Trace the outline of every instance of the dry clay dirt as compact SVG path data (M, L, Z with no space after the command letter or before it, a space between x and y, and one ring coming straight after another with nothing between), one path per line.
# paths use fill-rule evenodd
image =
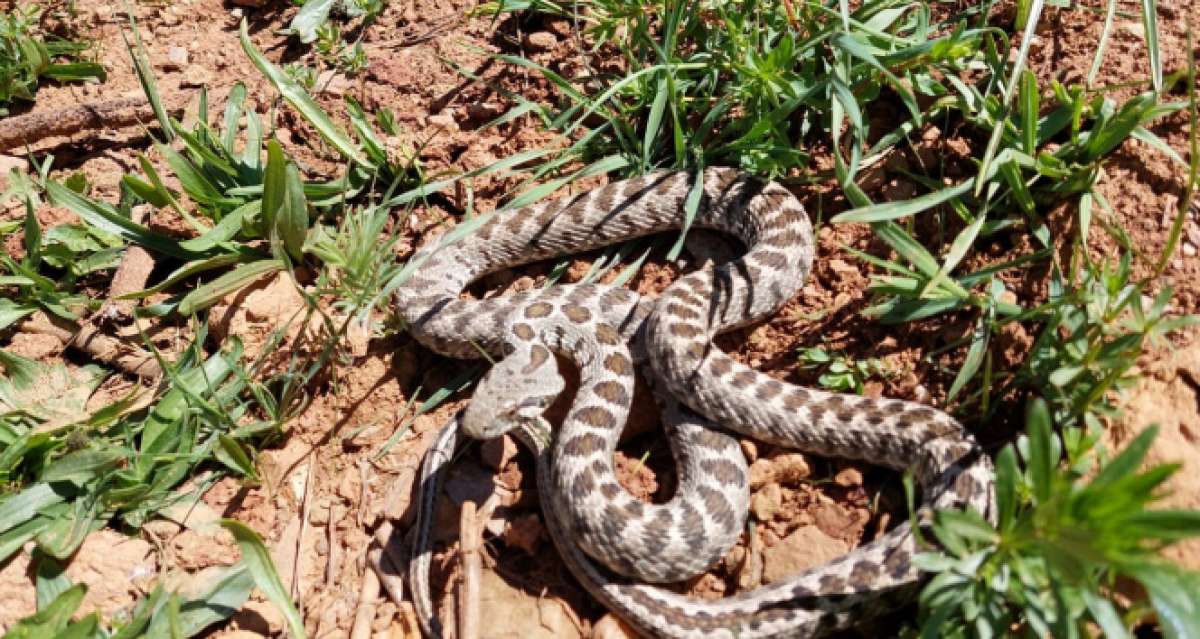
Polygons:
M469 399L464 394L415 419L405 410L417 389L436 389L459 374L465 365L435 356L402 336L381 340L352 334L341 357L289 428L287 440L257 458L265 482L256 488L225 478L191 508L170 512L132 538L106 529L91 536L67 569L70 577L91 587L83 608L116 616L162 577L186 589L202 589L214 568L237 561L237 546L213 523L222 516L242 520L267 539L281 577L296 596L312 637L381 636L417 637L411 606L375 595L380 586L363 559L374 536L412 524L411 491L419 461L436 430ZM342 96L354 95L370 110L389 106L404 129L388 146L421 149L420 160L431 173L475 169L512 154L554 142L530 120L485 130L478 127L511 106L503 95L454 71L444 59L534 101L548 98L547 86L528 71L489 60L489 52L522 53L569 76L581 69L566 21L521 22L468 16L475 3L463 1L395 0L363 39L371 65L354 79L325 72L319 101L340 118ZM487 637L613 636L618 630L575 584L557 559L539 521L528 456L508 440L476 447L460 459L441 499L435 585L452 594L457 569L458 505L499 495L500 503L487 526L482 597ZM804 292L768 322L722 337L719 344L743 361L788 382L813 384L816 374L798 364L796 349L816 345L882 361L889 374L867 381L866 393L940 404L962 352L927 359L926 354L970 331L970 318L939 318L888 329L862 319L868 271L844 249L882 250L865 226L819 227L819 261ZM712 571L676 589L714 598L784 578L875 537L905 511L897 476L863 465L818 459L745 441L744 450L752 462L754 530ZM247 83L253 107L276 127L276 135L312 177L337 175L339 164L307 124L283 107L243 54L236 36L243 15L257 46L275 62L313 61L310 51L276 33L296 11L285 1L254 8L253 1L182 0L132 6L165 97L194 104L197 86L208 85L210 104L220 105L235 80ZM1200 508L1200 333L1191 332L1154 347L1140 362L1145 378L1127 395L1125 420L1109 430L1115 447L1155 422L1162 428L1151 462L1183 461L1169 505ZM1143 143L1127 142L1106 165L1100 187L1138 247L1151 257L1161 250L1183 185L1179 169ZM128 22L121 2L76 2L78 16L66 20L94 39L110 77L103 85L44 86L30 112L47 114L70 105L136 96L140 93L120 36ZM136 154L146 152L163 176L171 173L135 127L40 141L32 150L57 154L57 176L81 170L94 186L93 195L115 202L120 176L138 171ZM1050 8L1030 50L1030 66L1043 80L1083 81L1103 22L1098 0L1089 0L1090 10L1061 11ZM210 347L238 335L253 358L270 333L304 307L292 282L280 276L242 292L212 310ZM977 140L931 126L889 162L866 173L863 186L877 199L903 199L916 191L900 170L923 163L946 161L948 175L971 170L965 158ZM623 485L651 500L668 497L673 479L668 452L649 415L641 414L618 460ZM1116 85L1147 75L1137 3L1124 0L1099 83ZM1200 311L1200 227L1193 207L1181 248L1160 282L1176 290L1172 313ZM34 610L34 591L25 554L0 567L0 630ZM1162 0L1158 8L1165 70L1184 66L1186 23L1200 24L1200 10L1181 0ZM460 190L398 222L401 259L434 227L453 223L466 204ZM279 636L285 624L279 612L257 595L214 636ZM0 342L8 351L41 360L79 362L54 335L16 332ZM848 207L831 182L798 190L807 207L827 217ZM487 293L534 286L547 270L537 266L491 276L482 286ZM192 333L185 321L170 320L149 330L156 347L174 353ZM632 284L641 292L655 293L679 271L660 259L647 266ZM319 326L294 326L275 358L281 364L318 338ZM1186 119L1178 115L1158 121L1152 129L1186 158ZM489 179L474 182L474 205L487 211L516 181ZM1033 337L1018 330L1000 337L999 361L1016 362ZM1044 273L1028 281L1005 282L1024 301L1044 296ZM90 402L101 406L136 383L115 375ZM1200 569L1200 542L1170 548L1170 559ZM44 227L76 220L70 212L48 206L37 212ZM1012 432L1011 425L979 432L993 452ZM1019 238L984 251L989 260L1026 247ZM182 225L163 213L148 221L155 229L178 233ZM1093 232L1093 253L1112 253L1112 240ZM408 430L387 453L376 458L384 443L403 424ZM587 256L575 261L565 280L584 276ZM1060 210L1049 219L1067 230L1072 211ZM11 256L21 252L18 234L4 246ZM442 613L452 619L454 596L446 596ZM892 115L882 108L871 116L886 125ZM1113 95L1121 100L1139 89L1124 86ZM816 153L815 168L828 168L829 157ZM5 156L5 167L23 164L19 157ZM1145 259L1135 265L1143 276L1151 271Z

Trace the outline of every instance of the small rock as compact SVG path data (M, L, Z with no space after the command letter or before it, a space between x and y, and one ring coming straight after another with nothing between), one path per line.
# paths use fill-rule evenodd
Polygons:
M184 87L201 87L211 82L211 73L203 66L196 64L191 64L184 70L181 85Z
M504 614L490 615L487 621L487 637L518 637L532 639L574 639L582 636L565 602L551 595L543 596L536 592L530 593L509 583L494 571L485 569L481 575L479 604L482 611L504 611Z
M774 546L764 550L763 555L764 572L763 577L765 583L773 583L797 574L806 569L823 564L848 552L849 548L844 542L830 537L815 526L803 526Z
M858 274L858 269L844 260L835 258L828 261L830 269L841 274Z
M444 112L429 116L427 119L429 125L441 128L448 132L455 132L459 130L458 124L451 113Z
M811 475L811 470L804 455L800 453L792 452L779 454L768 458L756 460L750 467L750 484L753 491L771 482L775 482L785 485L795 484Z
M559 40L554 34L544 31L540 31L527 34L524 40L525 46L534 51L548 51L554 48Z
M9 175L11 171L15 169L19 172L27 172L29 168L28 161L22 158L5 155L0 155L0 192L7 190L9 186Z
M166 63L163 65L165 70L177 71L187 66L190 58L188 50L179 46L170 46L168 49Z
M503 107L499 105L490 103L473 103L467 106L467 113L470 118L477 121L490 120L500 115L503 111Z
M782 491L778 483L768 483L759 491L752 496L751 503L751 511L758 521L771 521L779 510L782 504Z
M860 470L853 467L847 467L838 472L834 479L835 483L844 487L854 487L862 485L863 478Z
M339 97L343 96L350 91L353 87L351 80L341 73L332 70L328 70L319 75L315 86L323 93Z
M596 624L593 628L591 636L594 639L634 639L639 636L637 633L618 617L612 613L606 613Z
M286 620L282 613L271 603L254 599L246 601L239 616L239 622L242 627L262 634L273 635L282 631L285 626Z
M182 19L175 11L168 9L160 13L159 17L163 25L169 27L176 26L182 23Z
M1184 242L1182 246L1182 251L1185 256L1191 257L1197 255L1197 248L1189 242Z

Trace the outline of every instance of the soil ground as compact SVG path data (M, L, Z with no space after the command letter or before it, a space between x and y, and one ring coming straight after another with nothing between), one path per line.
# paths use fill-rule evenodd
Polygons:
M258 458L265 482L254 489L227 478L210 491L185 525L167 520L151 523L140 539L103 531L83 547L67 574L92 586L86 604L112 614L146 591L154 575L182 572L202 581L205 569L237 560L236 546L211 521L224 516L244 521L268 540L284 583L293 588L312 637L348 637L356 614L366 614L375 637L417 636L411 609L386 599L359 602L369 576L364 557L373 536L391 519L402 529L411 522L410 495L416 468L434 433L469 399L465 394L413 420L406 434L381 458L380 447L409 416L405 411L416 389L437 388L460 373L465 364L437 357L403 336L359 343L312 394L309 406L290 426L287 439ZM527 70L493 61L490 52L521 53L565 71L577 60L565 23L544 20L528 30L519 21L467 16L476 3L460 0L395 0L362 39L371 65L356 78L324 75L319 102L336 115L344 95L353 95L370 111L388 106L404 129L395 144L417 149L429 174L469 170L552 141L530 120L486 130L479 126L511 106L500 93L455 71L447 61L531 100L547 99L548 87ZM244 15L256 45L276 62L312 61L310 50L277 33L296 12L290 3L198 0L165 3L76 2L76 17L50 18L75 25L94 42L110 76L104 84L43 86L30 113L141 94L121 37L131 5L165 97L195 102L198 85L208 85L210 104L219 106L235 81L245 82L254 107L311 176L337 176L340 167L309 127L284 107L241 51L236 28ZM888 373L868 380L865 393L940 404L962 353L925 357L970 330L970 318L946 317L889 328L860 318L868 272L845 248L879 249L865 225L820 226L818 264L805 292L769 321L721 338L720 344L740 359L789 383L813 384L816 377L796 357L799 348L820 345L858 359L879 358ZM717 596L785 577L871 539L904 512L898 477L869 466L811 458L744 442L756 473L753 532L712 572L676 588L703 596ZM445 493L436 584L450 590L457 563L457 507L468 499L481 503L499 485L509 498L489 526L483 599L490 637L600 636L603 611L578 588L556 558L536 516L529 459L509 442L477 447L461 459ZM1200 508L1200 332L1178 335L1143 357L1144 381L1128 395L1128 420L1112 430L1115 445L1153 422L1164 427L1153 459L1185 462L1175 482L1174 504ZM1153 257L1163 248L1184 180L1180 168L1142 142L1127 142L1106 164L1100 188L1140 250ZM59 175L82 170L94 188L93 195L115 202L121 175L138 171L137 155L149 152L148 137L130 128L42 141L32 150L56 155ZM1030 67L1042 78L1081 83L1090 66L1104 18L1100 0L1085 0L1075 11L1049 8L1030 51ZM212 310L215 337L238 335L252 355L278 323L303 305L291 284L276 279ZM669 451L654 428L627 441L620 464L625 487L649 499L669 496L672 476ZM1137 2L1125 0L1098 84L1119 85L1148 76ZM1160 282L1175 289L1172 313L1200 312L1200 215L1193 206L1182 246ZM1200 24L1200 5L1180 0L1162 0L1158 5L1164 68L1169 72L1185 67L1187 24ZM0 629L34 610L35 595L24 556L0 567ZM467 204L460 191L402 221L401 258L433 227L453 222ZM977 142L930 126L903 155L904 163L963 157L963 147ZM213 636L279 635L283 617L256 599ZM44 361L75 360L53 336L16 333L0 342L7 350ZM915 191L899 172L885 166L866 185L876 199L903 199ZM828 183L797 192L823 220L847 206ZM473 184L474 206L487 211L506 195L514 180L480 179ZM1186 158L1186 118L1180 114L1157 121L1152 130ZM644 293L659 290L679 269L660 260L645 268L634 284ZM535 267L490 278L483 287L523 286L546 272ZM1002 355L1016 361L1033 338L1014 330ZM1044 281L1009 282L1022 300L1044 295ZM1175 560L1200 569L1200 544L1172 549ZM66 210L46 207L38 213L44 228L74 219ZM993 451L1008 440L1010 424L979 433ZM155 334L168 352L187 327L182 321ZM1114 249L1103 233L1093 233L1097 254ZM1016 242L995 247L991 259L1022 250ZM125 380L101 388L101 398L117 396ZM151 225L177 229L176 220L153 218ZM19 235L5 245L10 255L20 252ZM1115 88L1114 98L1124 98L1140 88ZM583 276L586 256L566 278ZM1135 265L1143 275L1151 271L1145 260Z

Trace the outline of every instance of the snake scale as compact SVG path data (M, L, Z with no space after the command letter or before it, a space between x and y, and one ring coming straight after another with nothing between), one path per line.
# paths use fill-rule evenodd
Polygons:
M418 341L448 357L475 358L483 353L502 358L483 379L470 406L440 434L423 465L416 540L409 576L425 634L440 636L427 585L432 502L460 431L487 438L512 429L538 456L538 484L547 528L570 570L596 598L645 635L671 637L808 637L846 626L887 609L889 601L910 596L919 576L911 561L917 542L907 522L832 562L750 592L715 601L700 601L640 582L678 581L704 570L736 540L746 517L746 466L740 450L723 430L825 456L863 460L898 470L913 468L922 488L923 508L971 507L988 514L992 501L990 462L959 423L939 410L909 402L829 393L787 384L736 362L711 343L714 334L757 321L777 310L803 286L814 256L812 229L803 208L785 188L726 168L709 168L701 174L662 172L611 184L571 198L491 214L479 220L477 229L453 242L428 241L412 258L418 269L395 293L394 306ZM692 225L732 235L747 248L740 257L720 264L709 262L673 283L654 301L624 289L590 284L563 285L480 300L460 298L467 284L490 272L683 227L686 198L697 187L701 197ZM635 500L616 483L611 457L629 408L635 370L639 365L657 392L679 470L679 487L673 500L656 506ZM552 436L542 414L564 388L555 354L580 368L580 385L560 432Z

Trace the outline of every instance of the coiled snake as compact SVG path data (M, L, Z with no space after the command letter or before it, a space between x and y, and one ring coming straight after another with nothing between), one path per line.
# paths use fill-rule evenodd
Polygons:
M588 284L565 285L482 300L459 299L464 286L489 272L682 227L685 205L697 177L686 173L657 173L605 186L576 197L489 215L457 242L428 241L413 257L416 273L395 292L395 307L418 341L447 356L470 358L484 352L504 358L483 379L469 408L444 429L425 459L410 581L425 634L440 635L427 588L432 501L460 429L475 437L490 437L511 429L538 455L538 483L546 524L568 567L592 595L646 635L677 637L814 636L886 609L885 601L911 594L919 573L911 562L917 544L908 523L830 563L753 591L717 601L699 601L635 581L677 581L704 570L736 540L746 516L746 467L739 448L720 428L819 455L863 460L898 470L913 468L923 490L923 507L970 507L987 514L992 502L991 466L970 435L946 413L912 402L835 394L788 385L738 363L712 344L714 334L756 321L776 311L804 284L814 253L811 227L803 208L787 190L722 167L704 171L694 225L733 235L748 249L740 258L721 264L708 263L675 282L654 301L624 289ZM640 362L658 393L680 472L679 490L668 504L652 505L635 500L617 484L610 459L630 404L634 364ZM563 388L555 353L581 368L581 385L560 432L552 438L542 414Z

